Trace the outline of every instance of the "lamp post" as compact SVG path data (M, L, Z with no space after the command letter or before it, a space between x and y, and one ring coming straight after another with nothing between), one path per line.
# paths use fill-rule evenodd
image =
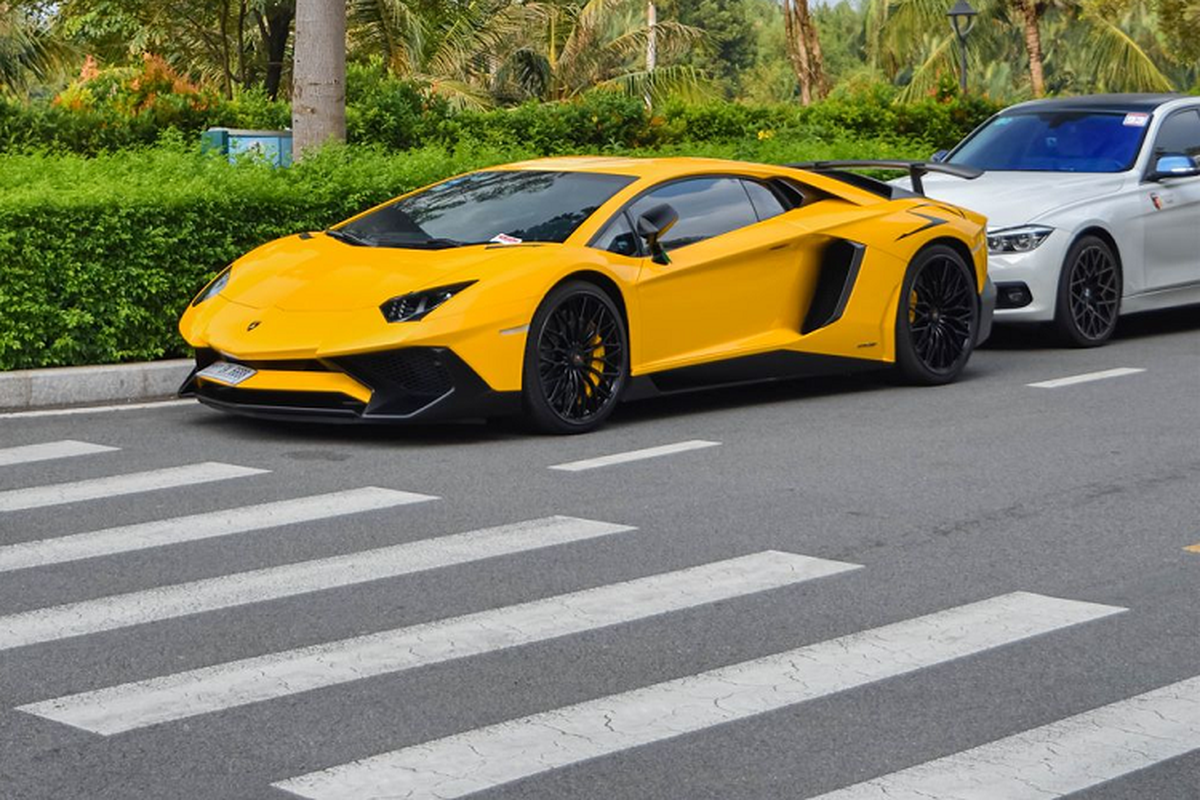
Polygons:
M960 91L964 96L967 91L967 61L966 38L973 28L978 12L965 0L958 0L947 14L958 40L960 56Z

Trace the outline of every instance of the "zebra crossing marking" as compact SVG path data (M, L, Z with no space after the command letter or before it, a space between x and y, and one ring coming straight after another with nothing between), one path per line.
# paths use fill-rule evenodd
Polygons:
M820 796L816 800L1053 800L1200 749L1200 677L1195 677L977 747Z
M361 488L130 525L67 536L0 546L0 573L135 551L312 521L439 499L433 496L374 487Z
M571 517L556 516L320 559L267 568L45 608L0 617L0 651L8 649L239 606L416 573L449 566L636 530L632 527Z
M0 492L0 513L40 508L104 498L180 487L267 473L267 470L214 462L203 463L62 483Z
M0 448L0 467L88 455L116 451L120 448L73 440L61 440L6 448Z
M458 734L281 781L272 786L312 800L345 800L374 796L446 799L460 797L554 769L780 709L1125 611L1121 608L1018 592L682 678Z
M608 627L859 569L858 565L781 552L770 551L443 620L266 655L26 705L19 710L96 733L107 735L387 674Z

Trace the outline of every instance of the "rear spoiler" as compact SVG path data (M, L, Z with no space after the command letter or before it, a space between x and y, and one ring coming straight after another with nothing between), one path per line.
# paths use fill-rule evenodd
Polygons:
M942 173L967 180L973 180L984 174L983 170L976 168L942 163L896 160L829 160L786 164L787 167L817 172L828 172L846 169L861 169L866 168L908 170L914 193L924 195L923 177L930 172Z

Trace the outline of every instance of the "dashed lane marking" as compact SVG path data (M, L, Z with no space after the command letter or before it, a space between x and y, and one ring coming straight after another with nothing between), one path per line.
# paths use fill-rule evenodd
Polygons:
M1084 383L1119 377L1145 372L1143 368L1117 368L1061 378L1027 384L1027 386L1037 388L1059 388Z
M802 703L1117 613L1125 609L1025 593L1014 593L722 668L470 731L285 780L273 786L312 800L349 800L362 797L457 798L589 759L612 754Z
M555 465L549 469L574 472L589 470L608 466L664 456L695 450L719 446L720 442L701 440L691 440L677 443L619 453Z

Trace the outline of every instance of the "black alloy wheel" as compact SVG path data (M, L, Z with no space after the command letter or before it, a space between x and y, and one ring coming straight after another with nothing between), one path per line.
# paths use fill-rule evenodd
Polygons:
M1069 345L1080 347L1095 347L1103 344L1113 335L1119 313L1122 283L1120 267L1116 256L1105 241L1095 236L1083 236L1069 250L1060 279L1055 318L1055 324L1062 339Z
M962 372L973 350L979 322L979 304L974 277L961 256L949 246L935 245L921 251L909 266L903 286L897 315L896 338L897 365L903 378L912 383L935 385L951 382Z
M535 315L527 340L523 393L527 414L537 429L551 433L582 433L598 427L613 411L627 380L628 368L627 334L622 316L610 297L593 283L573 281L558 287L547 296Z

